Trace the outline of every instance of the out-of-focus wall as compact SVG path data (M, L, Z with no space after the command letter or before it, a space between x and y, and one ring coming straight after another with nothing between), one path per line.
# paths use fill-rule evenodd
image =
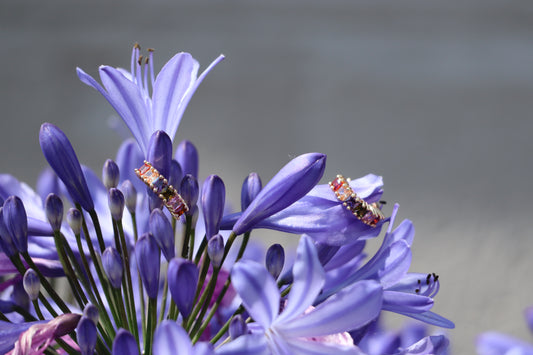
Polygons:
M533 303L533 283L529 276L533 268L531 227L533 170L531 155L533 148L533 3L526 1L330 1L281 1L119 2L22 1L5 0L0 3L0 80L1 84L0 159L2 170L34 185L38 173L45 165L37 139L40 123L47 121L57 124L70 138L82 162L99 171L106 158L114 158L121 137L105 126L113 111L104 99L76 79L76 65L96 76L99 63L128 67L132 43L155 48L157 69L176 51L190 51L205 67L222 52L228 57L208 76L189 105L175 140L190 139L199 147L202 178L216 172L226 181L229 199L238 205L241 180L251 171L258 171L265 182L293 156L313 150L329 154L324 183L338 173L355 178L371 172L385 176L386 213L395 201L401 204L399 217L413 220L417 230L412 271L438 273L443 284L434 309L457 323L457 329L450 332L455 354L472 353L475 334L492 328L527 338L521 309Z

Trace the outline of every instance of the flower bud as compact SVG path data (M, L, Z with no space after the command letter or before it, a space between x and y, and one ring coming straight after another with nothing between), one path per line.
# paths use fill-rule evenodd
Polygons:
M325 154L315 153L308 153L299 156L292 160L279 171L259 193L238 219L233 228L233 232L238 235L246 232L250 230L259 222L284 209L301 198L315 186L322 176L325 168L326 158Z
M102 179L104 186L108 189L117 187L119 182L120 176L119 168L117 164L111 159L107 159L103 166L102 173Z
M48 220L51 226L54 231L59 231L61 227L63 215L63 203L60 197L54 193L50 193L47 197L45 201L45 212Z
M38 299L40 291L40 281L39 277L36 272L32 269L27 269L27 270L24 275L23 280L23 286L29 298L33 301Z
M283 268L285 259L285 255L283 247L279 244L272 244L267 251L265 261L266 267L270 274L276 279L277 279L281 272Z
M11 196L4 201L3 215L4 223L7 231L12 239L13 243L19 252L26 252L28 248L28 226L27 215L22 201L19 197Z
M119 289L121 286L123 275L124 268L121 256L115 248L111 247L107 247L104 251L102 255L102 265L107 276L111 284L115 289Z
M0 246L3 252L9 257L11 257L17 253L17 250L9 232L4 222L4 207L0 205Z
M17 282L13 285L13 289L11 295L11 300L17 305L26 310L29 310L30 304L30 299L24 287L23 282Z
M54 193L60 195L59 179L51 168L47 167L48 168L43 169L38 177L36 189L38 193L42 200L45 200L49 193Z
M169 183L169 184L176 188L179 188L182 179L184 175L181 167L179 163L174 159L171 161L170 172L168 179Z
M135 213L137 202L137 193L136 189L133 184L130 180L125 180L121 185L120 189L124 195L126 207L131 214Z
M229 334L231 338L231 339L235 339L242 335L246 334L248 331L247 326L245 322L240 314L239 314L235 316L234 316L232 320L230 321L229 330Z
M188 215L192 212L192 206L196 206L198 198L199 192L199 188L197 180L193 175L188 174L183 177L179 187L179 192L185 202L189 208Z
M155 299L157 297L159 286L160 260L160 250L155 239L151 233L144 233L138 240L135 246L135 255L140 276L145 289L150 299Z
M244 211L250 204L255 198L262 189L262 183L260 178L258 174L253 172L249 174L247 178L244 180L241 191L241 209Z
M220 234L216 234L208 241L207 248L207 252L213 266L214 267L220 267L224 254L224 240Z
M85 210L90 211L94 210L94 204L88 186L77 157L71 144L65 134L59 128L52 124L48 123L44 123L41 127L39 135L40 146L46 159L51 167L59 178L64 184L71 197L75 203L79 203Z
M115 188L110 188L108 192L108 203L112 218L116 221L118 221L122 219L123 212L125 204L125 199L123 193L119 189Z
M151 214L149 220L150 230L156 241L158 245L161 249L166 260L169 261L175 256L174 233L172 226L170 222L161 209L154 209Z
M185 318L189 316L192 310L194 300L195 292L197 286L199 273L196 264L188 260L180 258L174 258L169 263L167 273L168 284L171 295L179 310L183 317Z
M206 231L206 236L209 240L214 235L218 233L220 228L220 222L223 216L225 200L225 186L221 178L215 175L210 175L205 181L202 188L201 207L203 213Z
M171 161L172 159L172 144L171 140L167 134L163 130L158 130L152 134L149 144L147 156L147 159L151 164L154 168L158 170L160 174L167 178L169 177Z
M78 323L77 328L76 326L77 342L79 347L82 355L93 355L95 349L97 338L97 331L95 323L89 318L83 316Z
M75 235L80 235L82 226L83 218L81 213L78 209L74 208L70 208L68 212L66 217L68 223L72 230Z
M90 303L88 303L85 307L83 311L83 316L88 318L92 320L95 325L97 325L99 321L99 312L98 307Z
M176 150L175 154L175 158L179 163L182 169L183 175L189 174L197 178L198 176L198 170L199 162L198 153L196 148L193 143L187 140L183 140L185 141L180 142Z
M112 355L139 355L138 345L133 335L128 331L122 328L118 330L118 331L113 342Z

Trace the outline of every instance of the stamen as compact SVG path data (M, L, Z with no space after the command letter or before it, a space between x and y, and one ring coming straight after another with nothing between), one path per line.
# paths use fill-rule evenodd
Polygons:
M131 72L132 80L135 80L132 78L135 78L135 59L138 57L139 53L140 47L138 43L135 43L132 50L131 63Z
M149 48L147 49L150 60L149 62L150 66L150 75L152 90L153 90L155 79L153 61L153 54L154 50L153 48Z
M143 83L144 87L145 96L148 96L149 98L149 94L148 79L148 72L147 68L148 68L149 57L146 57L145 60L143 69L144 71Z
M135 77L136 83L142 90L142 67L141 67L143 56L141 55L139 55L136 66L136 70Z

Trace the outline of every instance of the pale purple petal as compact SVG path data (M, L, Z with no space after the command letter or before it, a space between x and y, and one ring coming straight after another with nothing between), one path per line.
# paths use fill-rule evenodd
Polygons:
M276 328L286 336L291 337L306 337L327 335L339 333L361 327L377 317L381 311L383 290L380 284L374 281L360 281L349 287L345 288L332 296L322 303L318 305L315 309L297 319L281 324L276 324Z
M174 355L178 353L181 355L194 355L191 341L186 331L174 321L170 320L162 321L157 328L154 335L153 354L162 355Z
M286 307L276 321L276 323L293 319L304 313L308 307L312 305L318 295L321 291L325 280L325 274L318 258L316 249L311 238L303 234L298 245L296 259L293 268L293 283L289 295Z
M252 355L250 354L259 355L270 355L272 354L268 347L265 336L261 335L250 334L241 336L234 340L221 346L220 348L216 350L216 355Z
M394 312L422 313L430 310L433 306L434 302L431 298L424 296L410 293L391 291L386 290L383 294L383 310Z
M476 350L479 355L493 355L510 354L533 355L533 346L522 340L509 336L495 332L486 332L479 335L476 341Z
M451 329L455 328L455 324L449 320L431 311L426 311L428 312L419 313L399 312L395 312L421 321L429 324L444 328Z
M291 350L291 354L298 355L365 355L361 350L354 345L351 346L347 345L342 345L331 343L324 343L306 340L299 338L293 338L287 340Z
M45 321L30 322L24 323L13 323L2 321L0 321L0 353L5 354L14 347L15 342L16 342L20 335L33 325L38 324L44 323Z
M449 342L447 338L441 334L437 336L429 336L422 339L416 343L412 345L398 353L398 355L435 355L442 354L448 348Z
M143 165L144 156L140 150L138 144L132 139L127 139L120 145L116 158L116 162L119 167L120 173L120 181L121 183L127 180L132 182L138 192L145 190L146 186L136 175L133 171Z
M268 329L278 314L280 302L280 296L278 288L274 279L262 265L256 262L249 260L242 260L234 265L231 272L232 284L243 301L245 307L254 320L266 329Z

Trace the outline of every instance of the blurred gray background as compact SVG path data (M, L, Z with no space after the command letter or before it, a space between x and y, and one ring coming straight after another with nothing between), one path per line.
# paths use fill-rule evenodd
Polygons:
M1 111L1 168L34 186L38 173L45 165L37 140L40 123L47 121L59 125L71 139L81 161L99 172L105 159L114 158L121 139L106 126L113 110L99 94L79 82L75 73L76 65L95 76L99 64L128 67L132 43L155 48L157 69L177 51L190 51L204 68L222 52L228 57L206 79L189 105L175 140L190 139L199 147L202 178L215 172L225 180L229 199L237 205L243 177L256 170L266 183L289 159L304 152L319 151L329 155L324 183L338 173L355 178L371 172L384 176L388 214L394 201L401 204L399 217L414 220L416 231L412 271L438 273L443 284L434 310L456 322L457 328L450 333L455 354L473 353L476 334L493 328L531 341L521 310L533 302L531 217L533 169L531 163L533 120L533 3L529 1L422 1L291 1L107 2L37 1L3 0L0 4Z

